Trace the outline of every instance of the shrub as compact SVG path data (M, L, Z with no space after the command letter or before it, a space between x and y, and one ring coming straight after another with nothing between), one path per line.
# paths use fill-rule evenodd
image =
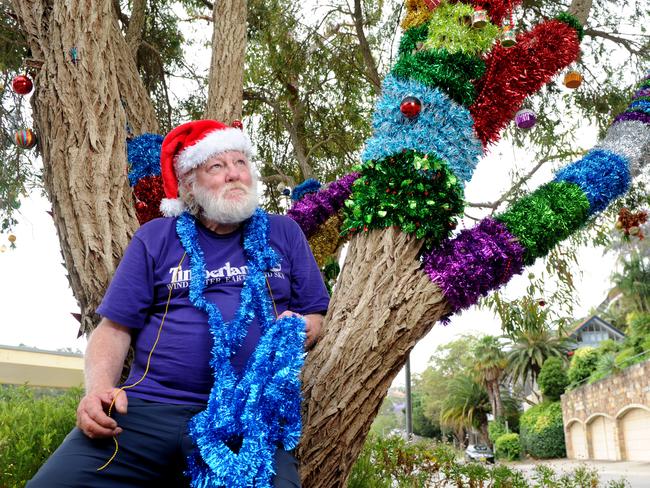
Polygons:
M631 347L624 349L616 355L615 362L617 369L624 369L633 365L644 361L647 359L647 355L639 355L635 349Z
M566 453L561 406L559 402L552 402L546 401L538 405L532 407L522 414L520 421L520 438L522 450L526 453L535 458L550 458L565 457Z
M40 395L31 388L23 387L0 387L0 487L11 488L23 487L61 442L75 424L75 411L82 393L81 389L74 389L47 395Z
M533 480L529 481L523 473L504 464L490 467L480 463L467 463L459 461L460 453L448 445L426 441L411 443L399 437L383 438L370 434L366 440L359 458L353 467L348 483L348 488L409 488L425 486L438 487L452 487L537 488L601 488L597 471L581 466L570 472L558 474L548 466L538 465L532 475ZM611 481L607 484L607 488L624 488L628 485L622 480L617 482ZM510 437L517 434L505 434Z
M564 392L569 383L564 363L559 357L550 357L544 362L537 380L545 399L553 401L557 401Z
M497 439L508 432L505 422L504 418L498 418L488 423L488 437L493 444L496 443Z
M512 461L519 459L521 452L521 447L519 435L515 433L506 433L498 438L495 443L495 453L497 458Z
M584 383L585 380L595 371L598 358L598 354L595 348L589 347L583 347L576 350L573 355L567 374L570 384L570 388L574 388Z
M588 379L590 384L605 378L620 371L621 368L616 364L616 354L612 352L609 352L602 355L599 359L595 370Z

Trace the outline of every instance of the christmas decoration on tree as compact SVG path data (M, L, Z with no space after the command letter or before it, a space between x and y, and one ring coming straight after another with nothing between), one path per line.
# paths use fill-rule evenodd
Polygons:
M30 79L28 75L19 75L14 77L12 81L12 88L14 92L20 95L28 95L32 91L33 87L33 83L31 79Z
M621 208L619 212L617 221L615 225L616 229L622 232L625 237L629 239L630 236L635 237L641 240L645 237L641 226L647 222L648 218L648 211L631 212L628 208Z
M321 183L317 180L313 178L309 178L295 187L290 193L291 194L291 198L294 202L299 200L303 198L306 194L313 193L317 192L321 187Z
M15 132L14 137L14 141L17 146L23 149L30 149L34 147L37 143L37 139L35 133L30 129L23 129Z
M536 115L534 111L530 109L522 109L517 112L515 116L515 122L518 128L523 129L529 129L533 127L536 123Z
M13 234L9 234L8 236L8 240L10 244L10 248L13 249L17 248L16 247L15 243L17 239L15 235Z
M161 217L160 204L164 194L160 172L160 154L163 137L155 134L144 134L127 140L127 155L129 166L128 179L134 193L135 205L138 221L142 224L154 218Z
M576 89L581 85L582 81L582 76L579 72L575 71L570 71L565 75L564 80L564 85L571 89Z

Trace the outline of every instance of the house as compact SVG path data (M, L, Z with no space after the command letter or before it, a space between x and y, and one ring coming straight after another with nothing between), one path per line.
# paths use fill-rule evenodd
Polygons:
M26 384L37 387L54 388L67 388L83 385L83 354L55 351L49 351L23 346L14 346L0 345L0 385L7 384Z
M604 340L612 340L619 342L625 338L625 334L613 325L597 316L598 315L594 315L585 320L576 327L568 336L576 343L574 349L587 346L596 347Z

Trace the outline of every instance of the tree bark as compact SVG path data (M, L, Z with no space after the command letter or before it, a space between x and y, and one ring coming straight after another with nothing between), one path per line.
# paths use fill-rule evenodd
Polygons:
M151 104L138 75L135 64L117 24L110 0L94 0L61 2L52 0L23 2L15 0L13 7L27 39L34 59L43 63L34 80L36 89L32 99L33 116L44 167L44 185L52 203L54 218L71 287L79 304L81 315L81 332L91 331L96 322L95 310L133 232L137 226L131 192L126 177L126 122L139 133L145 130L155 131L157 126ZM76 47L79 59L75 64L70 53Z
M243 0L219 0L215 2L213 13L213 28L212 55L209 79L209 90L205 117L219 120L227 124L242 118L243 78L246 44L247 1Z
M303 374L305 400L303 406L304 432L299 452L304 487L344 487L351 468L363 445L372 422L392 381L403 365L409 352L440 318L449 312L440 290L420 268L418 257L421 243L391 228L353 237L326 319L323 337L315 349L308 355Z
M573 0L569 7L568 12L575 16L580 22L583 26L586 25L590 11L592 7L592 0Z

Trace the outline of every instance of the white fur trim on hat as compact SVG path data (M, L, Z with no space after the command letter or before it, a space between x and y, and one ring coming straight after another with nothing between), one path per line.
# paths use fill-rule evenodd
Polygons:
M185 204L182 200L178 199L163 198L160 205L160 209L162 213L165 217L173 217L180 216L186 208Z
M252 144L249 138L241 129L235 128L225 128L212 131L193 145L186 148L179 152L175 159L175 167L178 174L183 174L200 165L212 156L221 153L228 151L241 151L250 158L253 152Z

